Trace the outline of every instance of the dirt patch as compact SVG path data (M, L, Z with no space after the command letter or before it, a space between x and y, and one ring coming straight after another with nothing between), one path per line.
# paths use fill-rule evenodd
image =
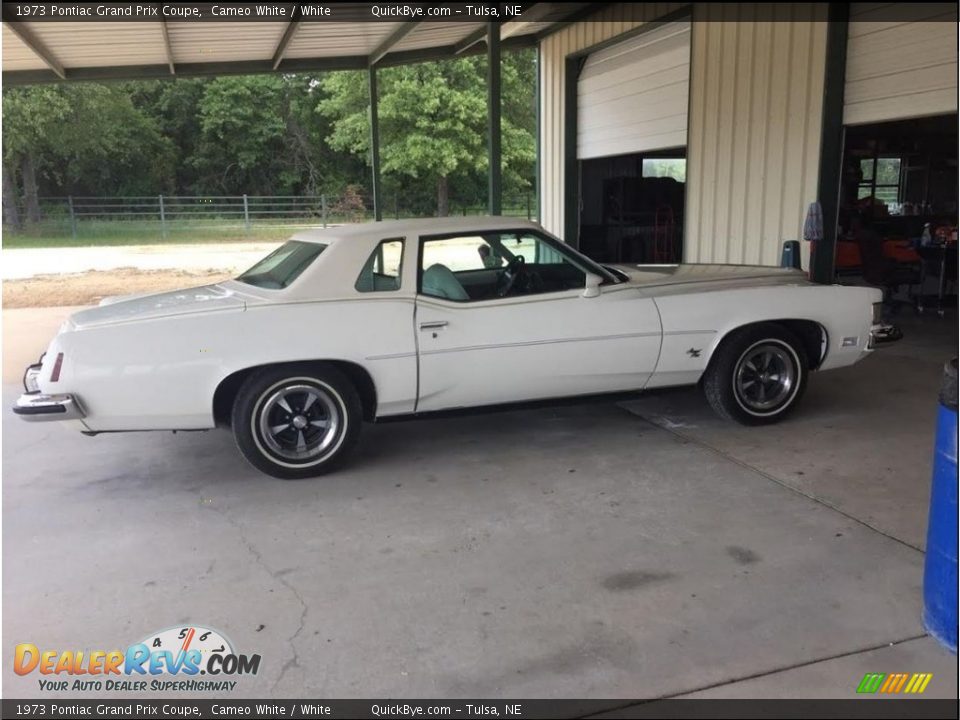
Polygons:
M27 308L84 305L94 305L107 296L168 291L214 283L227 279L236 273L221 271L188 272L180 270L141 270L133 268L122 268L114 270L62 275L41 275L22 280L8 280L3 283L2 299L4 308Z

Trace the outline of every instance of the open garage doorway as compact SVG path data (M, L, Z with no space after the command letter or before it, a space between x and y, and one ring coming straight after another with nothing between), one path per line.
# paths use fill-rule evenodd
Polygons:
M617 42L592 49L582 58L576 88L577 169L579 185L579 219L578 236L580 249L598 261L651 264L680 263L682 251L689 91L691 22L686 18L649 28Z
M677 149L586 160L581 162L580 248L596 261L651 264L680 262L682 250L684 203L686 176L685 147Z
M944 307L955 303L956 283L958 210L957 201L958 141L958 115L951 114L847 126L845 136L838 220L836 271L841 278L861 279L884 290L885 299L893 311L906 303L918 309L935 308L942 314Z
M850 5L843 92L843 146L838 202L835 271L844 282L863 282L883 289L885 304L891 314L910 304L921 312L934 306L941 315L956 293L958 192L957 40L955 6L941 5L855 3ZM890 22L891 6L899 14L897 22ZM913 5L920 9L913 13L906 9Z

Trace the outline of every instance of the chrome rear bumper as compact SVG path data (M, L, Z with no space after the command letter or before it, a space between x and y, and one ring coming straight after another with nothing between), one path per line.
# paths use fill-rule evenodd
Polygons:
M79 419L83 418L85 414L74 396L69 394L45 394L38 392L27 392L20 396L13 408L15 414L28 421L58 421Z

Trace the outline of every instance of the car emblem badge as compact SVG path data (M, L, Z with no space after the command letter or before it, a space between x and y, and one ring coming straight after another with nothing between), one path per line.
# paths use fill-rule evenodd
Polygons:
M689 354L691 358L699 358L701 353L701 349L699 349L691 348L687 350L687 354Z

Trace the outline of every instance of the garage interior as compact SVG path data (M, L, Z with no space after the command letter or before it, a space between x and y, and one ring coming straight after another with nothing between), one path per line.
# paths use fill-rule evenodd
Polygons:
M931 309L956 304L956 246L944 248L939 247L957 231L957 182L958 130L957 115L952 114L850 126L846 129L841 189L836 268L840 278L860 277L888 286L897 308L907 305ZM883 248L879 254L864 246L871 242ZM944 274L941 298L940 274Z
M569 697L636 698L852 698L865 671L934 673L926 697L957 698L957 659L926 634L920 618L934 427L943 362L957 353L956 302L946 301L943 315L900 307L895 319L905 335L855 367L814 375L800 410L784 424L748 429L716 420L696 389L651 392L628 402L603 402L366 427L353 464L317 481L271 483L241 462L225 432L83 438L58 427L17 423L3 410L4 635L51 647L121 645L159 627L194 621L224 630L239 648L263 654L263 671L242 688L246 697ZM957 227L956 7L916 22L879 20L857 3L840 23L854 64L846 70L846 103L824 115L824 79L830 76L827 21L817 8L786 8L794 22L765 21L754 7L738 7L742 30L705 5L603 3L601 8L541 8L533 23L501 29L504 45L535 42L541 50L540 221L604 262L715 262L778 264L783 241L800 238L809 202L824 204L826 277L864 283L864 264L848 265L849 212L871 196L888 209L871 215L878 238L917 253L925 222L944 230L944 257ZM410 61L481 48L490 31L482 23L365 29L354 56L330 48L318 25L289 33L277 22L240 26L230 72L265 72L340 67L371 68L370 58ZM80 38L23 22L27 40L4 23L4 82L225 71L186 46L147 42L130 28L98 40L106 56L99 67L70 64ZM12 406L24 365L34 361L71 308L3 311L3 403ZM637 123L589 104L589 83L644 54L671 59L659 72L636 74L634 96L666 94L639 110L628 94L611 93ZM878 23L934 50L910 53L862 23ZM831 121L840 130L834 169L820 162ZM6 666L7 693L37 692ZM884 97L900 74L917 92ZM902 282L891 287L893 300L910 297ZM952 44L928 40L943 25ZM609 121L624 131L605 146ZM881 65L898 59L920 64L905 69ZM657 18L668 18L645 33L636 28ZM933 274L919 293L937 294ZM775 70L798 82L773 84ZM751 82L730 82L751 67Z
M580 160L580 205L579 249L593 259L603 263L672 264L682 262L682 245L685 166L684 147L671 150Z

